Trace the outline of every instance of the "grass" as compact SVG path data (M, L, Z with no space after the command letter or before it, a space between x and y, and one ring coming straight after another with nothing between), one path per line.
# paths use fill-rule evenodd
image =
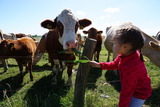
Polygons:
M4 73L2 73L3 69L1 63L0 66L0 107L72 107L72 103L74 96L74 85L72 86L67 87L66 88L65 83L67 80L67 73L65 69L62 77L63 78L58 80L58 85L55 86L51 84L52 80L52 78L50 64L47 59L48 59L48 55L46 53L34 68L33 66L33 71L34 81L31 82L28 74L25 75L23 81L19 81L19 70L17 64L14 59L9 59L9 68L8 72ZM118 103L120 86L119 88L119 84L118 77L116 74L116 71L112 72L104 70L102 72L100 69L92 68L90 71L88 78L86 89L85 100L85 107L116 107ZM146 58L149 61L145 62L148 70L148 72L152 80L152 85L153 91L152 95L145 103L145 107L160 107L160 73L159 68L149 62L150 61ZM105 62L107 58L107 52L103 46L100 57L100 62ZM74 84L76 76L76 72L72 74L73 85ZM74 68L74 69L78 68L78 63ZM105 96L109 96L106 99Z

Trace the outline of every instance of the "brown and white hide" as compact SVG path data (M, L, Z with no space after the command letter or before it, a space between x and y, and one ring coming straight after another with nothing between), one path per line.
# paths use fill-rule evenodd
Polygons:
M78 43L76 39L76 33L78 29L79 28L83 28L90 25L91 23L91 21L87 19L82 19L80 20L74 16L74 14L68 9L64 9L54 20L50 20L48 19L43 21L41 24L42 27L49 29L49 32L43 38L42 36L43 41L42 41L45 47L41 47L44 49L38 49L41 50L46 50L49 56L49 62L51 62L51 64L53 75L53 84L56 84L57 82L56 76L58 73L63 71L64 65L67 67L68 79L67 84L70 84L71 82L71 78L73 66L75 64L71 63L66 63L62 61L71 60L75 60L74 52L73 49L77 49L78 45ZM65 51L65 53L60 53L63 51ZM40 46L41 42L41 40L39 44Z

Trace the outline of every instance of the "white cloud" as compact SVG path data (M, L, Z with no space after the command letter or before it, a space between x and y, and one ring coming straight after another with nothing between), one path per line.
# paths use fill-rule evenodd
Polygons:
M105 19L107 17L105 16L100 16L99 19Z
M112 16L108 14L107 17L108 18L110 18Z
M80 16L85 16L87 13L80 10L75 13Z
M116 8L108 8L104 9L104 12L109 13L111 14L116 13L120 11L120 8L118 7Z
M107 15L105 15L98 17L98 19L103 20L104 20L111 17L111 15L109 14Z

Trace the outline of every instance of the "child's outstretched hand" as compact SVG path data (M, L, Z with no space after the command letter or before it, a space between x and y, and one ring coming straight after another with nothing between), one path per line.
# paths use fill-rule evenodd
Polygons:
M89 62L92 67L95 67L100 68L100 63L99 63L95 61L91 61Z

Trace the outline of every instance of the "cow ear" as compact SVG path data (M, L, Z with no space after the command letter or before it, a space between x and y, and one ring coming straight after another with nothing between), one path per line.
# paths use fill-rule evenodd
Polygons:
M103 31L99 31L96 33L101 34L103 33Z
M83 31L84 34L88 34L88 31Z
M80 29L82 29L90 25L91 24L93 23L89 20L87 19L82 19L80 20L79 21Z
M41 22L41 26L48 29L55 29L56 25L56 22L54 22L51 20L43 20L45 21Z
M158 48L159 46L160 45L152 41L151 42L150 40L149 45L154 48Z

